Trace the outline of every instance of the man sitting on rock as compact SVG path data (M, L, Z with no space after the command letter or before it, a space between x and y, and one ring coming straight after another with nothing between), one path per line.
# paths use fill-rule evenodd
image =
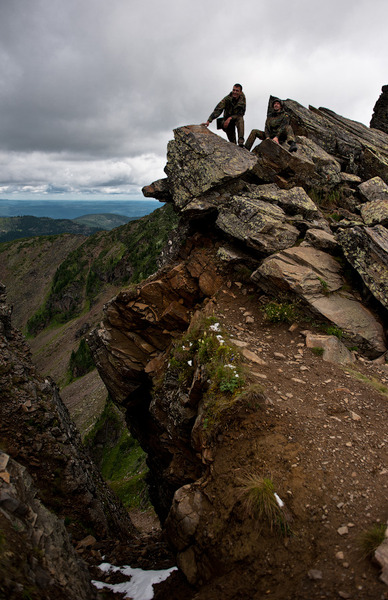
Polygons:
M250 134L245 145L248 150L250 150L256 138L263 140L266 139L271 139L278 144L287 141L289 145L289 152L297 152L297 146L294 137L293 131L290 125L288 117L283 108L281 100L277 98L275 98L272 103L272 108L267 117L265 125L265 131L253 129Z
M219 102L211 114L206 122L201 124L207 127L215 119L220 116L223 111L224 115L222 120L217 119L217 127L218 129L222 128L226 133L229 141L236 144L236 129L237 127L238 139L238 145L242 147L244 144L244 116L246 109L246 101L245 94L243 93L241 84L235 83L233 87L232 91ZM221 122L219 127L219 120Z

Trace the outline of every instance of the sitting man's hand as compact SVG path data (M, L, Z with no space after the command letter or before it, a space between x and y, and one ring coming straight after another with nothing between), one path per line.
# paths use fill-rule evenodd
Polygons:
M231 117L227 118L224 122L223 127L224 131L229 125L231 121Z
M208 127L210 123L211 122L207 121L203 123L200 124L203 126L204 126Z

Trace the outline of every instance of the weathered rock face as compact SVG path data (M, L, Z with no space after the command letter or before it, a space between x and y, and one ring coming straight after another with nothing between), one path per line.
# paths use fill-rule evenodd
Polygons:
M382 88L382 92L375 105L373 110L373 114L370 123L370 127L373 128L378 129L388 134L388 85L384 85Z
M355 227L348 229L341 229L336 236L343 249L345 255L347 259L357 271L374 297L380 301L382 305L388 309L388 230L380 224L373 227Z
M277 183L280 187L289 188L296 186L302 186L306 188L314 188L327 191L334 188L341 181L340 174L341 169L339 162L319 146L314 141L303 136L297 137L298 153L291 153L282 146L267 139L254 148L253 152L259 158L253 170L260 179Z
M21 598L31 589L37 590L37 597L47 598L92 600L96 595L90 583L90 578L86 566L78 557L72 545L62 520L60 520L41 503L38 493L26 469L4 453L0 452L0 519L2 535L8 551L2 553L0 572L0 595L5 598ZM14 537L18 537L19 547L15 552Z
M167 163L165 170L168 176L168 182L174 202L178 208L182 208L192 199L221 184L236 178L248 172L254 165L256 161L254 157L246 151L221 139L202 126L191 125L174 130L175 141L168 142Z
M388 185L382 181L380 177L375 177L359 185L358 188L362 196L366 201L360 208L361 215L366 225L371 226L378 224L384 225L386 228L388 224Z
M57 597L62 598L94 598L94 593L85 577L85 567L78 563L63 524L65 517L70 521L69 529L75 541L85 536L90 527L98 539L127 539L137 534L125 510L105 483L82 445L81 439L53 382L39 376L31 361L30 350L20 333L12 327L3 285L0 300L0 382L1 394L0 405L1 439L3 454L0 482L0 508L1 529L7 531L6 543L20 558L20 567L25 585L34 583L43 590L37 598ZM8 597L21 598L23 590L18 588L19 579L18 572L10 571L7 575ZM23 533L20 540L13 539L8 517L11 523L19 524ZM32 549L38 558L34 561L28 553ZM46 595L46 585L53 591ZM19 595L12 596L15 588Z

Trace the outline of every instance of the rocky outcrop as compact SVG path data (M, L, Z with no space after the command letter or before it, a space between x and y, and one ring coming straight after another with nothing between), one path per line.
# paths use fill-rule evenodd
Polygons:
M295 134L309 138L340 162L341 171L357 174L365 180L379 175L388 184L388 138L387 134L376 129L370 129L362 124L343 117L330 110L323 108L316 109L312 107L306 108L292 100L286 100L283 105L290 116L292 126Z
M298 145L298 153L291 153L281 145L275 143L271 140L267 139L254 148L253 152L259 158L253 170L260 179L277 183L280 187L288 189L297 186L302 186L308 189L313 188L328 191L340 183L341 179L340 175L341 169L339 162L312 140L300 135L297 139Z
M345 282L341 275L339 263L328 254L316 249L307 247L292 248L273 255L264 260L260 267L252 275L252 279L258 283L260 287L274 295L280 290L293 293L295 297L302 297L312 312L330 322L340 329L351 344L359 346L366 353L375 357L383 353L385 348L383 327L369 311L349 293L342 290Z
M313 349L322 344L325 360L346 363L356 360L346 345L356 346L359 354L384 360L386 342L381 317L386 309L384 297L386 267L385 228L383 222L367 227L367 208L366 181L378 175L383 183L388 180L388 137L324 109L308 110L292 100L285 102L298 137L298 150L295 155L267 140L252 153L227 142L202 126L185 126L174 131L174 139L168 146L167 178L147 186L143 192L173 204L188 237L181 237L171 256L156 275L116 296L106 307L102 325L90 335L89 342L100 373L114 401L126 409L127 423L148 454L152 498L175 550L179 566L193 585L205 582L217 571L226 571L250 556L248 546L228 533L228 519L239 520L248 539L257 539L244 520L246 516L237 496L238 473L221 473L231 495L220 498L220 473L225 467L217 463L218 456L227 454L231 443L240 444L229 430L229 424L248 418L251 406L262 407L269 401L261 388L255 387L247 403L243 394L223 416L222 427L208 434L207 427L213 416L205 416L205 398L210 388L215 406L222 396L212 388L213 382L197 358L186 359L192 331L196 331L198 316L211 317L222 294L227 294L236 272L243 274L257 303L263 295L297 301L304 311L341 334L344 346L331 336L310 341ZM352 259L351 239L360 247L360 237L365 237L361 277L373 295L381 314L361 300L360 289L353 289L345 273L359 268L360 260ZM244 347L248 342L238 339L255 378L262 374L251 367L265 364L258 354ZM206 346L207 337L203 332L197 347ZM378 270L382 276L379 284L371 285ZM240 458L240 467L250 449L245 448ZM374 251L371 263L366 259L373 245ZM296 377L296 384L307 383ZM232 359L227 368L235 368ZM333 198L339 203L333 209Z
M84 562L79 559L71 543L63 522L45 507L39 499L39 494L26 469L4 453L0 452L0 517L2 537L6 552L1 549L0 582L0 593L2 597L12 599L26 597L32 588L36 598L47 598L91 600L97 596L91 586L88 571Z
M174 130L175 141L169 142L167 150L167 163L165 170L168 177L168 185L174 202L177 207L182 208L192 199L221 184L244 175L254 166L256 160L250 153L214 136L205 126L190 125Z
M380 96L376 102L373 110L373 114L370 123L370 127L373 128L378 129L388 134L388 85L384 85L381 92Z
M20 580L25 586L36 585L36 598L93 598L94 594L85 577L85 565L79 564L71 547L69 534L75 542L84 537L92 527L98 540L129 539L137 534L125 510L105 483L82 444L80 435L71 420L54 382L39 375L31 361L30 349L20 333L11 326L10 309L6 304L5 290L2 286L0 302L0 385L1 391L0 412L2 449L6 451L2 456L0 472L0 509L1 528L6 530L5 542L9 553L18 555L18 566L6 574L5 588L13 599L23 596ZM64 518L68 523L68 534L63 525Z

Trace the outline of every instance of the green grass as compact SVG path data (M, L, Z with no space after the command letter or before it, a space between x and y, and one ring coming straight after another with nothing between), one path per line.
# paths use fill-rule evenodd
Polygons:
M265 522L269 525L271 532L276 531L283 534L289 534L289 526L283 509L279 504L275 495L275 487L273 481L268 477L263 477L255 473L246 475L241 480L241 486L240 490L243 500L244 506L247 512L251 517Z
M347 365L346 370L347 372L360 381L362 381L382 394L388 397L388 385L382 384L379 380L374 377L370 376L370 377L366 376L360 372L355 368Z
M127 428L123 416L119 411L109 400L102 414L92 430L85 438L85 444L89 449L105 480L128 509L135 508L148 509L151 505L148 494L148 487L146 481L148 470L146 463L146 455L136 440L132 437Z
M63 323L79 315L95 303L103 288L112 285L138 283L157 271L157 260L172 230L177 226L178 218L171 205L166 205L147 216L107 232L99 232L89 237L75 250L71 252L59 266L53 278L51 288L44 302L29 320L27 326L28 334L34 336L52 323Z
M383 523L375 523L369 530L362 533L359 541L364 557L373 557L373 555L378 546L384 541L385 537L385 532L387 528L387 525Z

